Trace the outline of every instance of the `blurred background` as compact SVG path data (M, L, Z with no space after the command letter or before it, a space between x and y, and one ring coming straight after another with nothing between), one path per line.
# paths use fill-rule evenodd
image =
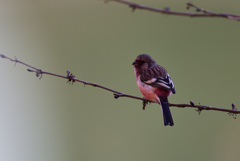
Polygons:
M240 50L239 45L240 34L238 21L221 18L194 18L165 15L142 10L131 11L130 7L114 2L105 3L101 0L70 0L66 1L44 0L0 0L0 53L12 58L16 57L20 60L43 70L63 75L69 70L79 79L90 82L96 83L121 92L137 96L142 96L136 84L132 63L137 55L144 53L151 55L158 63L167 69L176 86L176 95L172 95L168 100L172 103L188 103L192 101L197 104L231 109L231 103L235 103L238 109L240 104L239 95L240 80L239 71ZM184 108L170 107L175 123L174 127L164 127L162 113L159 105L155 104L148 105L145 111L142 110L142 101L126 98L113 99L113 93L79 83L69 85L65 79L44 75L40 81L33 73L26 72L27 67L19 64L14 67L14 63L4 59L0 59L0 72L1 78L0 89L0 160L7 161L108 161L123 161L192 160L196 161L209 160L213 161L226 160L239 160L240 144L239 138L240 132L240 118L235 119L224 112L212 111L202 111L200 115L192 108ZM191 2L205 9L215 12L222 12L240 14L239 8L240 2L235 0L213 1L204 0L200 1L192 0ZM170 7L172 11L186 11L186 1L182 0L131 0L134 2L158 8Z

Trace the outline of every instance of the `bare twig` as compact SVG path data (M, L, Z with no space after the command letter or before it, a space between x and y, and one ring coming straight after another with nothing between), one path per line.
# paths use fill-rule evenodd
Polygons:
M109 88L99 85L95 83L93 83L87 82L76 78L69 72L71 71L67 71L67 76L60 75L48 72L29 65L15 58L15 59L10 58L2 54L0 54L0 57L8 59L11 61L22 64L31 68L33 68L32 69L27 69L27 71L31 72L35 72L37 77L38 77L42 78L42 74L45 74L54 76L67 79L69 83L70 82L80 82L84 84L84 85L88 85L104 89L105 90L112 92L120 97L127 97L141 100L146 101L146 99L130 95L119 92L115 90L113 90ZM117 96L114 97L117 98ZM33 69L34 69L35 70L31 70Z
M225 109L214 107L208 106L189 104L175 104L169 103L169 106L182 107L182 108L187 107L191 107L196 108L201 111L204 110L212 110L226 112L237 114L240 114L240 111L233 109L235 110L229 109Z
M15 59L10 58L2 54L0 54L0 57L8 59L16 63L19 63L31 68L32 69L26 69L30 72L32 72L36 73L36 76L42 78L42 75L45 74L54 76L66 79L69 81L66 81L72 83L76 82L80 82L84 84L85 85L89 85L91 86L100 88L111 92L114 94L114 98L125 97L126 97L143 101L143 109L145 109L145 108L148 103L152 103L152 102L144 98L139 97L122 93L118 91L102 86L95 83L88 82L75 78L75 76L69 71L67 71L67 76L60 75L48 72L42 70L27 64L15 58ZM191 101L190 100L190 104L175 104L169 103L169 106L176 107L184 108L185 107L197 108L197 111L201 112L203 110L211 110L218 111L227 112L232 116L235 118L236 114L240 114L240 111L236 109L234 104L232 104L232 109L225 109L214 107L208 106L196 105Z
M216 13L208 11L197 6L191 3L187 3L187 9L191 8L189 7L195 8L197 12L203 12L201 13L197 13L185 12L171 11L169 7L167 7L164 9L155 8L147 6L146 6L139 4L124 0L106 0L105 2L109 1L113 1L128 5L130 7L131 7L133 11L137 9L141 9L151 11L160 13L164 14L173 15L183 16L194 17L214 17L225 18L229 19L240 20L240 15L231 14L225 13Z

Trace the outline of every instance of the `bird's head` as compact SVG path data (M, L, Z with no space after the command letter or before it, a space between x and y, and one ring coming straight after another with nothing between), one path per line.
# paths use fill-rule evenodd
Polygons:
M147 70L148 69L152 67L155 63L155 61L147 54L142 54L138 56L137 57L133 63L131 64L134 65L135 69L137 69L141 71Z

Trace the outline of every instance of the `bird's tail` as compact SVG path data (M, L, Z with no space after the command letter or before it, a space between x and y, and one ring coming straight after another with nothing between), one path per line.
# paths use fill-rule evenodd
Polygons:
M160 98L160 100L162 108L164 123L165 126L169 125L171 126L175 125L174 124L171 113L170 108L169 110L168 99L166 98Z

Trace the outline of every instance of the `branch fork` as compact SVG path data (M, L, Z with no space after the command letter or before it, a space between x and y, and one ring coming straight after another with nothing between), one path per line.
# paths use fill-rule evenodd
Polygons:
M134 11L137 9L141 9L164 14L181 16L194 17L212 17L210 18L217 17L222 18L231 19L239 21L240 19L240 15L231 14L225 13L215 13L201 8L197 6L192 3L188 3L185 5L187 5L186 9L188 10L191 8L195 8L197 13L188 12L184 12L172 11L171 12L170 7L166 7L165 9L160 9L152 7L146 6L136 3L131 2L126 0L105 0L105 2L111 1L121 3L127 5L131 8L132 8L132 11ZM202 13L199 13L200 12Z

